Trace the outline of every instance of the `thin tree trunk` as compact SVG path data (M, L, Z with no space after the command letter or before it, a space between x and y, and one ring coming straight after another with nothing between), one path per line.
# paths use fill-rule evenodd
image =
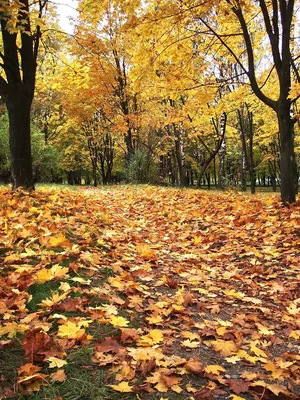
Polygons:
M225 180L226 176L225 167L226 145L226 140L225 135L226 127L227 117L226 113L223 113L221 117L220 125L220 129L221 135L223 138L222 144L221 144L219 152L219 181L218 185L220 189L224 189L225 187Z

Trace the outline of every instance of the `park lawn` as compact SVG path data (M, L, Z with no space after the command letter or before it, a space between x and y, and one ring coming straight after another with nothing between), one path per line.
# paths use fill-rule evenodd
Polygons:
M40 187L35 193L12 192L0 187L0 314L0 398L33 399L215 399L296 399L300 397L300 361L299 350L300 328L299 260L300 256L300 221L299 202L286 208L281 204L278 195L244 195L233 192L209 192L141 186L119 186L102 188L72 190Z

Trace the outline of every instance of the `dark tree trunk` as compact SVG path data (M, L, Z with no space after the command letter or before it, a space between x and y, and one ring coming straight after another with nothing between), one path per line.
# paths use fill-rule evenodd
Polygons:
M95 159L92 163L92 167L93 179L93 183L94 187L97 187L98 183L97 176L97 163Z
M280 141L280 167L281 189L281 196L284 203L291 203L295 202L297 190L297 168L295 159L294 146L294 123L291 119L290 114L290 105L288 100L279 105L279 109L277 114L279 127Z
M297 176L297 170L294 149L294 131L293 126L294 122L290 117L291 106L298 98L289 99L290 90L292 82L292 76L291 71L293 69L297 82L300 83L300 74L295 64L296 58L293 58L293 50L291 44L292 39L291 34L295 12L295 0L274 0L270 2L263 0L258 1L263 18L265 31L268 35L270 47L272 55L272 66L276 71L279 87L279 99L274 100L266 95L262 90L256 78L256 67L254 49L252 41L252 37L246 16L240 2L232 2L226 1L232 5L231 9L238 19L242 31L248 59L248 70L245 67L235 54L232 49L228 48L234 56L237 62L248 76L252 90L257 97L276 112L279 126L280 146L280 167L281 189L281 198L284 203L292 203L296 201L296 194L298 185ZM219 36L219 40L226 45L223 39Z
M125 159L125 163L126 167L128 167L135 153L135 150L133 145L132 134L132 129L130 128L129 127L127 133L125 137L126 150Z
M206 175L205 173L207 182L208 189L212 188L211 187L211 184L210 173L207 173Z
M11 170L12 188L22 187L29 190L35 189L34 188L32 166L30 131L30 114L31 104L23 94L21 90L16 89L11 95L9 100L7 100L7 107L9 119L9 134L11 158Z
M73 171L68 171L67 176L67 181L69 185L74 185L73 175Z
M273 175L271 175L271 183L273 192L276 192L277 189L276 184L276 177Z
M2 66L4 70L6 80L1 74L0 79L0 93L6 105L8 111L10 128L9 126L11 161L11 172L13 189L20 187L29 190L34 189L32 169L31 144L30 137L30 116L31 106L34 94L35 85L37 60L41 31L39 24L33 33L31 29L30 16L31 6L28 0L20 0L17 5L16 14L16 27L19 32L11 31L10 20L10 9L6 7L12 2L2 2L4 8L0 14L3 50L0 55L2 60ZM37 16L41 19L47 0L39 0L38 5Z

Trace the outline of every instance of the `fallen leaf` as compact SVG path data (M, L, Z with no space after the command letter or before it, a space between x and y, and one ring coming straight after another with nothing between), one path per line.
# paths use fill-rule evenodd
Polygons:
M207 365L204 369L205 372L209 374L211 373L212 374L219 375L221 371L222 372L226 372L226 371L222 366L218 365Z
M46 360L51 364L49 364L49 368L60 368L68 363L64 360L60 359L56 357L50 357Z
M60 369L50 375L52 383L53 382L58 382L62 383L62 382L66 381L67 377L64 370Z
M128 382L121 382L120 384L116 385L109 385L113 390L124 393L128 393L134 391L132 390L133 386L129 386Z

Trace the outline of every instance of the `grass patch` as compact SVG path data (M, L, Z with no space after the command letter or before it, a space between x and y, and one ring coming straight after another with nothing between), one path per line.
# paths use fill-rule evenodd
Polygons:
M18 368L26 362L23 351L20 345L19 341L15 340L11 345L3 349L0 349L0 389L6 387L14 387L17 381L17 372Z
M27 305L28 310L31 312L35 312L39 309L38 304L43 300L51 296L52 292L56 291L59 287L61 281L55 280L57 281L50 281L38 284L32 284L28 290L28 293L32 295L32 299L31 300Z
M23 395L16 396L15 399L22 400L35 400L56 399L60 397L66 400L115 400L119 399L130 400L136 399L135 394L118 393L112 390L108 385L109 383L107 379L107 370L106 368L91 364L90 358L93 353L93 349L89 348L81 348L70 353L67 359L68 363L65 367L65 372L67 376L67 380L62 383L53 383L46 387L42 387L39 392L31 394L27 396Z
M112 337L120 334L119 328L115 328L111 325L106 325L102 323L98 322L95 322L91 324L87 330L87 332L93 336L95 340L103 340L108 337Z

